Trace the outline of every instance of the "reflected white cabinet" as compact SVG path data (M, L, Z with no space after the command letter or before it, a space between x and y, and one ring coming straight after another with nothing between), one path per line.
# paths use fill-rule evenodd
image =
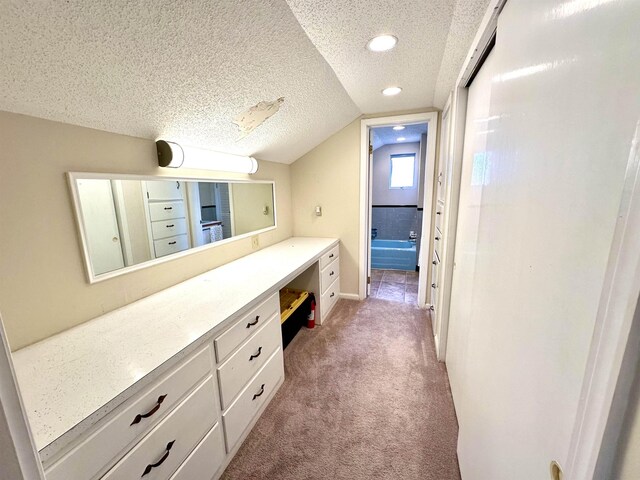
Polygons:
M188 222L187 216L185 182L177 181L146 181L142 183L149 238L150 248L154 258L158 258L191 248L187 226Z

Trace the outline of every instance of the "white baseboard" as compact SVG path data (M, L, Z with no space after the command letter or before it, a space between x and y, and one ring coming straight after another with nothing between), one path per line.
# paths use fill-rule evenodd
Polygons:
M342 293L342 291L339 295L339 297L342 299L353 300L360 300L360 298L358 294L346 293Z

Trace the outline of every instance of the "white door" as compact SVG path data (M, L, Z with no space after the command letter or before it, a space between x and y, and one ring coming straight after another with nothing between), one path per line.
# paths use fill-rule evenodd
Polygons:
M597 2L574 2L509 0L499 17L495 47L469 89L447 355L447 366L459 424L458 454L462 476L465 480L549 480L552 459L566 467L573 429L612 238L621 198L626 166L640 112L640 63L628 61L637 52L640 5L637 1Z
M78 193L82 210L82 215L89 254L93 273L97 275L119 269L124 267L124 261L111 183L109 179L78 179L77 184Z

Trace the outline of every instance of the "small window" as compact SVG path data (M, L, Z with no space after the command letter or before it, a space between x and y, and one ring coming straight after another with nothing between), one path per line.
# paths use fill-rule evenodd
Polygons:
M391 156L389 189L397 188L410 188L414 187L415 158L415 154L399 154Z

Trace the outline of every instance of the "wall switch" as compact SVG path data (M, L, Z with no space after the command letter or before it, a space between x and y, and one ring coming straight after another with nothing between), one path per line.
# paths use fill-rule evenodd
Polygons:
M251 237L252 247L252 249L258 249L259 247L259 237L256 235Z
M316 206L315 209L315 215L318 216L322 216L322 207L320 206Z

